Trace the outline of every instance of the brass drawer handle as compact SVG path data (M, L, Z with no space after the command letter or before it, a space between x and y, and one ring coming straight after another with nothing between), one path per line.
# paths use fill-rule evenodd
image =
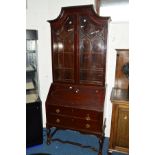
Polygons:
M124 116L124 120L125 120L129 117L126 116Z
M97 93L100 91L96 90L96 94Z
M79 93L79 89L75 89L77 90L74 92Z
M69 86L69 89L72 90L74 88L71 86Z
M60 123L60 119L56 119L56 123Z
M88 121L91 120L89 114L87 114L88 115L84 118Z
M60 109L56 109L56 113L60 113Z
M90 124L86 124L85 126L86 128L90 128Z

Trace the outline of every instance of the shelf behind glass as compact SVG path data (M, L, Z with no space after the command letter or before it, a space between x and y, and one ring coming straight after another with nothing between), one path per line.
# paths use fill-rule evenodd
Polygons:
M55 81L59 81L62 82L60 81L65 82L73 82L74 80L74 70L71 68L55 68L54 71L54 77Z
M26 50L26 53L36 53L36 50Z
M29 72L36 71L35 67L33 65L29 65L27 66L26 67L26 72Z
M34 93L30 93L32 94L26 94L26 103L33 103L37 101L38 101L38 94Z
M26 81L26 90L31 90L36 88L35 85L34 81L31 79L30 79Z
M103 73L103 68L101 69L96 70L98 69L86 69L80 70L80 83L95 84L102 85L103 84L103 80L104 74L103 76L104 71Z

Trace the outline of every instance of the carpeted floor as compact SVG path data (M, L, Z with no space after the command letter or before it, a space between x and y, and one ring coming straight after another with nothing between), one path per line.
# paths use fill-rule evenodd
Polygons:
M96 136L92 135L80 134L80 133L76 131L66 130L58 130L52 139L59 139L62 141L52 141L50 145L47 145L46 142L46 129L43 129L43 144L37 145L36 146L28 147L26 150L26 155L96 155L98 154L96 150L98 150L99 146L98 140ZM102 153L103 151L103 155L107 155L108 146L109 140L109 138L105 138ZM69 141L75 143L73 144L79 143L86 147L84 148L83 148L77 145L75 145L68 143L61 143L66 141ZM126 154L116 153L118 152L111 154L113 155L124 155ZM89 147L86 146L90 146L94 149L92 149ZM51 129L54 130L54 129L55 128Z

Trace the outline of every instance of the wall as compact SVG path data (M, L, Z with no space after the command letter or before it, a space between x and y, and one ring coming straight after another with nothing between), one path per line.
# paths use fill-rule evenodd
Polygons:
M77 1L73 0L63 0L63 4L61 0L27 0L26 21L26 28L29 29L37 29L39 38L38 41L38 67L39 71L40 91L40 95L43 105L42 103L43 109L43 126L45 127L46 120L45 113L45 101L47 96L48 90L52 80L51 64L50 33L50 27L48 22L47 21L55 18L59 15L61 8L61 7L66 6L81 5L90 4L94 4L94 0L84 0L86 1L80 0ZM114 84L115 63L116 59L116 53L115 49L122 48L128 48L128 22L111 22L109 26L109 39L108 43L107 64L107 73L106 75L107 91L105 107L105 116L107 119L107 125L105 133L106 134L104 135L109 137L110 132L111 116L111 107L110 96L111 90Z

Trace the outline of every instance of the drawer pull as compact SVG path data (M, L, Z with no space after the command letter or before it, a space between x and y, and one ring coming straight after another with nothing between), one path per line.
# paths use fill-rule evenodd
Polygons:
M87 114L88 115L84 118L88 121L91 120L89 114Z
M71 86L69 87L70 91L73 87Z
M74 92L79 93L79 89L78 89Z
M124 116L124 120L125 120L129 117L126 116Z
M60 123L60 119L56 119L56 123Z
M56 113L60 113L60 109L56 109Z
M90 128L90 124L86 124L85 126L87 129Z
M97 93L100 91L96 90L96 94Z

